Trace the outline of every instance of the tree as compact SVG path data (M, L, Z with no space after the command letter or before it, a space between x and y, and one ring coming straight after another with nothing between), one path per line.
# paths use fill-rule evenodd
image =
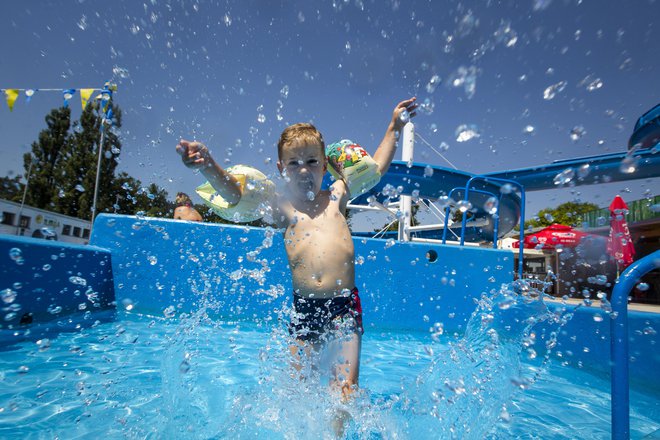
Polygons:
M153 182L145 188L140 181L123 172L114 179L111 192L114 198L112 208L115 213L133 215L140 213L146 216L155 217L172 217L175 204L167 200L168 193Z
M53 209L57 193L56 184L59 180L59 170L64 159L63 150L68 141L69 131L71 124L70 117L71 113L69 108L64 107L52 110L46 117L47 128L41 131L37 142L32 143L32 152L24 154L24 168L27 176L29 172L29 180L25 203L36 208Z
M0 177L0 198L16 202L20 202L23 192L24 184L20 181L22 176L18 175L13 178L7 177Z
M74 132L70 137L66 147L65 159L58 173L61 177L55 209L64 214L87 219L91 219L96 178L99 144L101 139L101 134L103 115L97 102L92 102L84 109L79 122L74 123ZM102 129L105 130L100 170L97 207L97 212L111 211L114 203L113 189L117 164L117 158L121 150L121 144L114 130L121 128L121 111L117 106L112 105L113 115L112 128L107 125Z
M546 208L542 210L531 220L525 222L525 228L529 228L546 227L556 223L575 227L580 226L583 214L600 209L597 205L590 203L567 202L559 205L555 208Z

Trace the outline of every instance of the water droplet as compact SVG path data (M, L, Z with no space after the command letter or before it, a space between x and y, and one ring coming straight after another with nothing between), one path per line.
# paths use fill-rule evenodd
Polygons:
M280 91L280 93L281 97L285 99L288 98L289 90L289 89L288 85L284 85Z
M480 133L477 126L473 124L463 124L456 128L455 134L457 142L465 142L480 137Z
M37 340L36 345L37 343L38 349L41 352L45 351L49 349L51 345L51 341L49 339L45 338L43 339Z
M486 212L492 215L496 214L498 210L499 200L495 197L489 197L484 204L483 207Z
M573 142L577 141L580 139L587 133L583 126L576 126L570 130L570 138Z
M307 199L311 201L313 201L314 200L316 195L315 194L313 191L308 191L306 194Z
M80 192L84 192L85 190L85 188L80 184L79 184L75 186L75 190Z
M509 183L506 183L500 187L500 190L501 194L511 194L514 190L514 189L513 185Z
M545 213L544 216L545 220L546 220L551 223L554 222L554 218L551 213Z
M597 78L589 84L588 83L587 90L591 92L599 89L602 88L603 84L603 81L599 78Z
M17 294L14 290L8 288L1 291L0 292L0 297L5 304L9 304L13 302L16 298Z
M552 100L557 94L562 92L565 88L567 84L567 82L565 81L561 81L557 83L546 88L543 93L543 99L546 100Z
M436 90L437 86L441 83L441 79L439 75L434 75L429 81L426 86L426 91L430 94L431 94Z
M44 264L42 268L43 271L49 271L51 269L51 265L49 264Z
M351 50L351 46L350 42L347 41L345 45L345 50L347 54L350 54Z
M650 285L644 282L640 282L636 287L639 291L643 291L644 292L648 290L649 290Z
M169 306L163 310L163 313L166 318L172 318L175 316L176 310L174 306Z
M639 162L639 157L633 156L628 154L622 161L619 168L622 173L628 174L632 174L637 170Z
M71 276L69 279L69 281L73 284L82 286L86 286L87 284L86 278L85 280L84 278L77 276Z
M573 169L572 168L568 168L556 175L554 179L553 180L554 184L559 186L567 184L573 179L575 174Z
M596 322L602 322L603 320L603 316L599 314L594 314L593 319Z
M129 78L129 73L128 69L117 66L114 66L112 70L114 75L115 76L124 79Z
M523 132L524 134L528 134L529 135L533 134L535 130L535 127L531 125L528 125L524 127Z
M426 165L424 169L424 177L432 177L434 173L434 169L429 165Z
M49 313L54 315L57 314L61 313L63 309L62 308L61 306L52 306L47 309L47 310Z
M468 201L466 200L462 200L456 203L456 207L461 213L465 213L466 212L472 208L472 204Z
M577 174L579 179L585 179L590 173L591 169L589 164L584 164L578 168Z

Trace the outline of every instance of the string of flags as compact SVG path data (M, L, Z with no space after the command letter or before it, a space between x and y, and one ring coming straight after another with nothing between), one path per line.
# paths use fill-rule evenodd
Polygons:
M61 89L50 88L36 89L23 89L19 88L11 89L0 89L5 95L6 101L10 111L13 111L14 106L19 96L23 93L27 104L37 92L58 92L62 94L63 102L64 107L68 107L70 101L78 90L79 92L83 111L95 92L100 92L94 99L100 102L104 112L107 111L108 105L112 97L113 92L117 91L117 87L115 83L106 82L102 88L77 88Z

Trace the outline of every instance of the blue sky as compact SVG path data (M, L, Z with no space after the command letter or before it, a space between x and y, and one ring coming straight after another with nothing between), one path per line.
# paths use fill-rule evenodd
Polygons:
M401 1L340 0L318 1L96 1L7 1L2 1L0 84L2 88L71 88L98 87L111 78L120 87L114 98L123 111L121 169L147 183L156 182L173 195L178 191L191 192L202 180L182 166L173 148L180 137L205 141L221 164L245 163L275 173L276 141L282 129L292 122L313 121L329 141L350 137L373 152L399 99L414 95L427 104L416 120L417 131L460 169L477 173L543 164L559 159L624 151L636 118L660 101L660 57L658 53L660 2L656 0ZM0 175L22 172L22 157L45 124L43 118L48 111L62 102L59 93L38 92L27 105L22 96L11 113L4 102L0 109ZM658 179L528 194L528 215L576 197L605 207L618 192L628 201L657 193ZM436 153L417 143L416 160L448 167ZM481 137L458 143L456 129L464 124L476 126ZM72 100L74 118L80 115L79 95ZM442 80L433 91L426 87L435 74ZM543 93L553 85L558 91L551 99ZM576 126L582 134L576 141L569 135Z

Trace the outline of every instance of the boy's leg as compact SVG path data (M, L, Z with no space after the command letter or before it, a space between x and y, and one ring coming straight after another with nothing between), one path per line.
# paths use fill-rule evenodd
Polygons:
M361 332L357 331L332 342L334 344L339 344L336 348L337 357L333 365L333 379L332 386L341 391L343 399L348 399L358 385L362 336Z

